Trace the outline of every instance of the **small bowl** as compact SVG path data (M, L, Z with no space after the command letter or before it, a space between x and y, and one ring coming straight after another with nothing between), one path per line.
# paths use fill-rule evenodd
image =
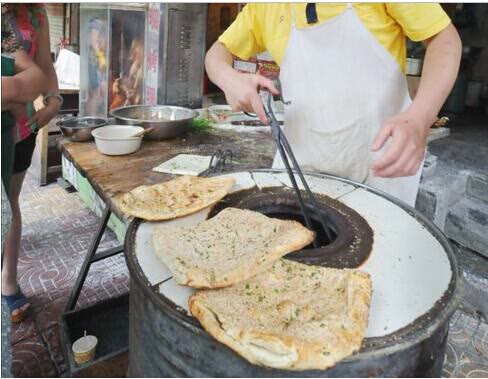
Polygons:
M233 115L234 115L239 112L233 112L231 106L227 105L213 105L208 108L210 115L214 121L214 122L219 123L230 123L231 120Z
M103 154L108 155L123 155L130 154L136 151L140 148L142 137L131 137L135 134L144 130L142 127L126 125L110 125L98 128L92 131L93 136L98 150Z
M94 117L74 117L58 121L56 124L60 129L63 136L73 142L83 142L88 141L93 139L91 133L91 132L97 128L107 125L107 123L105 119Z

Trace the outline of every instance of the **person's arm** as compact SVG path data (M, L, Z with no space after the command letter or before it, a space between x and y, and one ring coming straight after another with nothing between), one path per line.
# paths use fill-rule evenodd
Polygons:
M40 19L40 26L38 34L38 50L35 55L34 60L46 76L46 88L43 92L44 95L55 93L58 93L58 80L51 57L50 41L49 34L49 26L46 15ZM31 124L36 122L39 127L47 125L58 113L61 106L61 102L56 96L49 96L45 107L36 112L29 122Z
M26 103L34 100L47 89L46 84L46 76L42 71L27 54L24 50L19 50L11 54L15 60L15 65L16 75L8 77L2 77L2 107L4 110L8 110L13 107L13 103Z
M373 152L379 150L391 136L390 145L386 151L372 166L373 171L377 176L386 177L399 177L412 175L416 173L424 157L428 132L430 128L437 118L438 113L450 92L456 79L460 64L462 46L460 38L454 26L450 23L446 28L431 38L425 41L426 51L419 89L411 106L404 112L388 120L382 127L375 139L372 148Z
M426 47L426 51L420 84L412 105L415 112L422 114L430 126L436 121L439 111L447 98L456 80L460 65L462 49L462 44L459 36L454 26L451 24L445 29L434 37L424 41Z
M227 101L234 111L239 111L254 112L264 124L268 123L264 110L261 97L259 95L259 88L263 87L269 90L274 94L278 94L278 91L271 80L258 74L253 74L241 73L233 69L233 57L222 42L216 41L207 53L205 61L206 70L210 80L223 90Z

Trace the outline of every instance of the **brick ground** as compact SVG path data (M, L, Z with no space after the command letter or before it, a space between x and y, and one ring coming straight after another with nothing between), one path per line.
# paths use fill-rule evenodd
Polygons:
M454 315L451 321L448 343L443 371L443 376L448 377L455 377L484 378L488 377L488 324L484 322L476 315L470 315L464 312L458 311Z
M19 283L26 296L30 299L32 306L28 316L22 323L12 326L13 357L12 372L15 377L50 377L67 376L67 367L62 354L59 342L58 323L73 285L92 236L95 231L98 218L84 207L76 193L69 193L55 184L39 188L34 177L28 175L21 196L21 204L23 215L23 228L22 245L19 262ZM128 292L128 272L122 255L98 262L92 266L79 300L78 305L85 306L101 300ZM101 249L118 245L114 235L107 232L101 244Z
M13 376L18 377L47 377L66 376L67 370L59 345L58 322L91 238L96 229L97 217L83 206L76 193L69 193L54 184L40 188L33 177L28 175L21 197L21 203L24 217L23 222L24 226L19 267L21 287L32 303L32 310L25 321L13 327L12 337L13 351ZM452 319L443 374L446 377L488 377L488 325L481 315L458 311ZM87 305L99 300L118 295L128 291L128 272L122 256L118 256L93 264L78 304ZM108 233L102 242L102 247L110 247L118 244L113 234Z

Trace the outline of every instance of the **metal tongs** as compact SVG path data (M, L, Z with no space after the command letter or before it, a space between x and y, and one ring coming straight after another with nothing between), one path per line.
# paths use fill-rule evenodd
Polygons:
M319 222L329 241L333 240L328 227L322 214L319 210L318 204L315 197L310 189L300 168L289 143L286 137L281 129L280 124L273 111L272 103L274 100L272 93L266 90L263 92L267 93L267 100L264 105L265 113L282 160L285 166L292 184L306 224L308 229L313 230L309 213L309 209L305 203L295 177L295 173L298 175L302 183L311 208L316 210ZM275 80L275 84L280 93L278 98L286 105L291 103L283 99L281 86L279 81ZM315 248L319 248L316 238L313 243ZM293 170L291 167L288 157L292 160Z
M219 149L217 149L211 157L211 159L209 165L209 169L213 171L214 172L221 172L223 171L225 166L232 163L233 159L233 154L232 150L228 149L223 150Z
M226 166L233 163L233 154L232 150L228 149L223 150L218 148L212 155L209 163L209 167L203 172L198 176L205 176L214 173L223 172Z

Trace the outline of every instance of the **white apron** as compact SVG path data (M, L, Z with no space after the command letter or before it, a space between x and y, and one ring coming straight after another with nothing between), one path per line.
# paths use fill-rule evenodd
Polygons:
M411 102L405 77L398 63L361 22L350 3L342 14L324 23L298 30L295 25L294 5L290 4L292 11L292 25L287 48L281 67L280 76L284 99L292 102L285 109L284 131L302 169L320 171L354 180L384 191L414 206L422 169L412 176L392 179L373 176L370 167L371 163L382 154L386 147L375 153L371 152L372 143L383 122L406 109ZM274 168L283 168L282 160L277 153L273 164Z

